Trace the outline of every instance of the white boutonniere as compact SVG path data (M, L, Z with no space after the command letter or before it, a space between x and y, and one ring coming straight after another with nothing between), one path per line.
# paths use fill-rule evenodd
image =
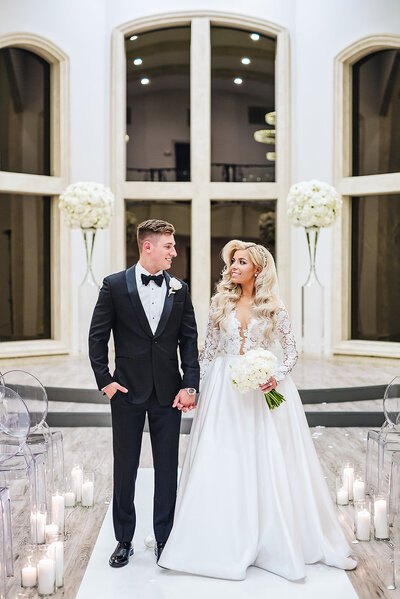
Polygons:
M168 297L172 294L173 294L178 290L182 288L182 285L180 281L173 277L171 277L169 281L169 290Z

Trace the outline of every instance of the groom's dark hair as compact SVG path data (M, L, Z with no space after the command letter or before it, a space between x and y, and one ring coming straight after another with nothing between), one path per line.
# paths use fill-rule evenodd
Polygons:
M139 224L137 228L137 241L140 251L142 250L143 244L146 238L148 238L153 235L172 235L176 232L174 226L166 221L157 219L149 219Z

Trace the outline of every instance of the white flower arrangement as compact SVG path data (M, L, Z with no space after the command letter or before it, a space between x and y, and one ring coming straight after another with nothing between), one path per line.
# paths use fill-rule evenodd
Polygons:
M59 201L59 208L64 215L69 226L73 228L85 228L102 229L107 228L110 224L113 212L114 200L114 195L110 189L101 184L92 182L78 182L68 186L60 196Z
M250 350L241 356L232 367L232 384L240 393L244 394L252 390L256 390L262 384L268 381L274 374L276 370L277 360L276 356L266 349L258 348L259 349ZM279 406L284 401L284 397L274 389L268 393L264 393L268 407L272 409Z
M178 290L182 288L182 284L179 280L174 277L171 277L169 281L169 290L168 297L172 294L173 294Z
M341 198L335 189L329 184L316 180L312 180L295 184L291 186L287 199L288 205L288 215L292 222L296 226L302 226L306 228L315 227L327 227L333 224L338 214L342 204Z

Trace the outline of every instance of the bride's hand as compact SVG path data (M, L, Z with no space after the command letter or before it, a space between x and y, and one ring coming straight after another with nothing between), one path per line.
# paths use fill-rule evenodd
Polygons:
M265 383L259 386L264 393L267 393L276 388L277 386L277 382L274 377L270 377L270 379Z

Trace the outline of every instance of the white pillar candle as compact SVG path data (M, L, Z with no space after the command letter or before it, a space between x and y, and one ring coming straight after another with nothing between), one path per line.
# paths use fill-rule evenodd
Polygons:
M37 585L37 572L35 567L29 564L21 569L21 586L25 588L31 588Z
M386 499L377 499L374 503L374 519L375 537L379 539L387 539L389 536L387 516L386 503Z
M46 525L45 529L45 533L46 543L47 543L51 542L54 537L58 534L59 530L57 524L53 523L51 524Z
M82 506L85 507L92 507L94 502L94 485L92 481L86 481L82 486Z
M366 541L370 540L370 536L371 516L369 511L365 508L362 510L357 512L356 524L357 528L356 533L356 538L362 541Z
M82 494L83 470L78 466L74 466L71 472L71 477L72 489L75 494L76 502L79 503L81 502Z
M64 567L64 546L62 541L53 541L49 546L48 552L50 557L55 561L55 565L56 587L63 587Z
M30 517L31 529L31 535L33 542L40 544L45 543L45 533L46 513L40 512L32 512Z
M55 587L55 564L54 560L49 557L43 557L38 563L38 589L39 595L50 595L54 593Z
M65 509L64 496L58 493L54 494L56 495L52 495L52 520L58 527L60 531L64 530L64 519Z
M337 494L337 504L340 505L347 505L348 503L348 492L347 488L346 488L342 487L344 488L338 489Z
M365 483L361 480L356 480L355 482L354 480L353 491L354 501L363 501L365 498Z
M73 491L69 491L64 494L65 506L66 507L74 507L75 505L75 494Z
M353 500L353 496L354 474L354 468L349 466L348 467L344 467L343 472L343 486L347 489L348 493L348 498L350 501Z

